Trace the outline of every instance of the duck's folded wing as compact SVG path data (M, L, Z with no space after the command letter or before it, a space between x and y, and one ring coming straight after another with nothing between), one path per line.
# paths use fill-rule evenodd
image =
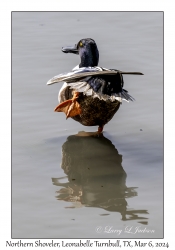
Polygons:
M75 81L79 81L86 77L92 76L109 75L114 75L119 73L122 74L128 74L143 75L142 73L138 72L122 72L124 71L106 69L99 67L87 67L85 68L80 68L76 70L72 71L68 73L64 73L56 76L51 79L47 82L47 85L50 85L56 83L62 82L64 81L68 83Z

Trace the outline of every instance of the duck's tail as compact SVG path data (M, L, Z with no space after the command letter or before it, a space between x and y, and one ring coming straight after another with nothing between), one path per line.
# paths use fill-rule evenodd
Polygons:
M121 95L122 99L128 102L131 101L135 101L135 99L130 95L129 95L127 90L123 89L122 90Z

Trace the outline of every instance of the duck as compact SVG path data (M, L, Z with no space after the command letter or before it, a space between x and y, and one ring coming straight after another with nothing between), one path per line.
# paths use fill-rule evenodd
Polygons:
M136 100L126 91L128 90L123 89L124 83L123 76L124 74L139 75L144 75L140 72L126 72L115 69L109 69L98 66L99 60L99 51L96 42L91 38L83 38L78 43L73 46L68 46L62 47L62 52L67 53L72 53L80 56L80 63L69 72L63 73L52 77L47 83L47 85L64 82L59 92L58 97L59 105L55 106L54 112L64 112L67 120L69 117L85 126L98 126L98 133L102 133L105 125L111 120L120 107L123 100L128 102Z

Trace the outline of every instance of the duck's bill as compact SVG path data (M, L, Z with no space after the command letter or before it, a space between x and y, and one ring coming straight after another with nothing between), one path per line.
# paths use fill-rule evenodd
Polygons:
M73 45L75 46L70 46L62 47L62 52L67 53L69 53L78 54L77 45Z

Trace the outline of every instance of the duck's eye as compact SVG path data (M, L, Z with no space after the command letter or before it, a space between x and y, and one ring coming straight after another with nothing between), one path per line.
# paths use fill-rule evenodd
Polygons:
M81 43L80 41L79 46L82 47L83 45L82 41Z

